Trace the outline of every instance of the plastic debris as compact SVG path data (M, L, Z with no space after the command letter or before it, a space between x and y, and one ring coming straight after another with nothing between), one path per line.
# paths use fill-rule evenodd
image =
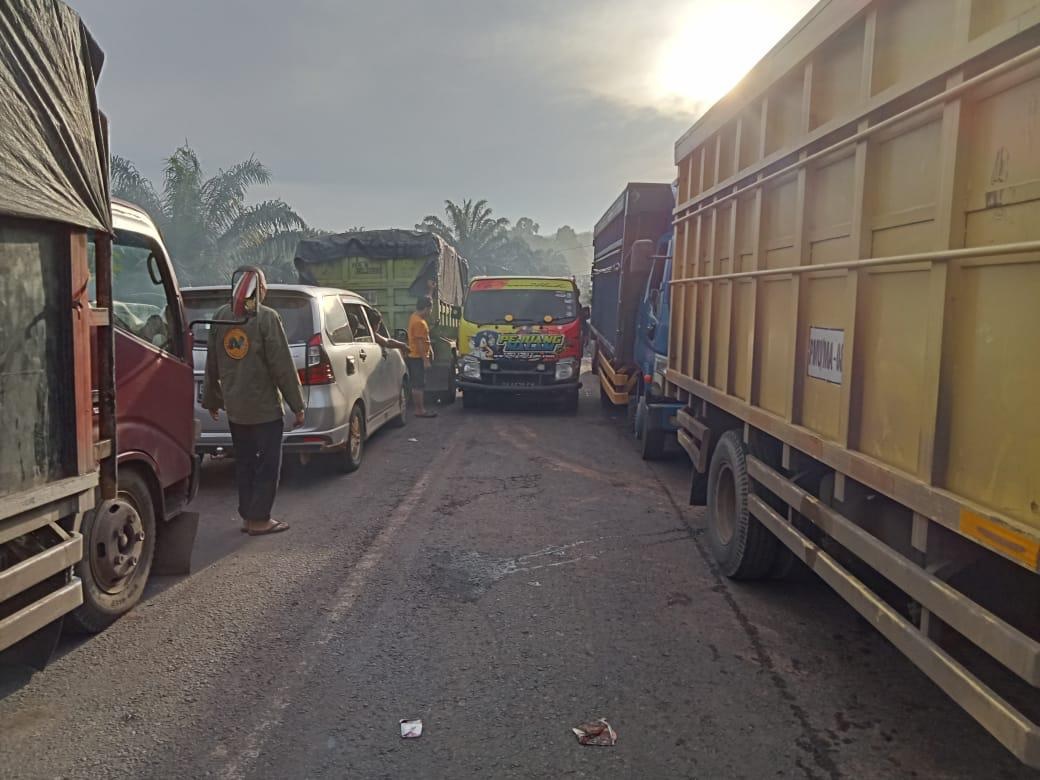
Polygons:
M401 739L416 739L422 736L423 724L421 719L402 719L400 722Z
M410 442L417 443L419 440L416 438L409 438L408 441Z
M580 744L595 746L615 746L617 739L617 734L605 719L598 719L597 721L584 723L571 729Z

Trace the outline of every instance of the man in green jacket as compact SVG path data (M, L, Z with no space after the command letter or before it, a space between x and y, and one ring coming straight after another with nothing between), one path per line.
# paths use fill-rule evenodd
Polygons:
M243 531L255 536L288 530L289 524L271 519L271 510L277 490L281 464L283 425L283 400L295 415L294 428L304 424L304 404L300 382L280 316L276 311L263 305L267 290L265 277L259 269L249 267L240 270L233 287L231 303L222 307L213 319L238 323L210 326L202 405L217 421L221 407L227 412L234 450L240 514L244 522Z

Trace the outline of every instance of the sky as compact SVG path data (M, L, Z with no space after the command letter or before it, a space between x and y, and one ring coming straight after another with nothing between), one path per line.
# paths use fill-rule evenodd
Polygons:
M295 0L70 0L107 54L100 86L101 109L109 116L112 148L159 184L163 159L186 140L198 153L208 174L253 155L270 167L273 182L253 195L286 200L313 226L328 229L410 227L428 213L440 213L445 199L487 198L498 216L533 218L546 234L567 223L579 231L589 229L629 181L672 181L674 141L814 4L814 0L499 0Z

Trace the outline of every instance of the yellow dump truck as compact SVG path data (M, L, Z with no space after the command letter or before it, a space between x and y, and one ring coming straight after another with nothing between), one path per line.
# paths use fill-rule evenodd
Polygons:
M757 579L777 574L793 556L806 563L1026 765L1040 766L1040 410L1040 4L1034 0L845 0L819 3L753 70L675 143L679 190L674 219L676 241L667 383L684 402L679 437L695 466L690 498L707 504L708 539L720 569L732 578Z

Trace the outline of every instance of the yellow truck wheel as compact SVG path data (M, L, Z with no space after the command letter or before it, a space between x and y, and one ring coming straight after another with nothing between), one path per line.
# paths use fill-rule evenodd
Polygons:
M732 579L741 580L755 580L768 576L773 565L779 543L775 537L750 514L748 504L750 485L746 462L747 452L739 431L731 430L722 435L716 446L708 474L708 496L707 511L709 544L714 558L723 574Z

